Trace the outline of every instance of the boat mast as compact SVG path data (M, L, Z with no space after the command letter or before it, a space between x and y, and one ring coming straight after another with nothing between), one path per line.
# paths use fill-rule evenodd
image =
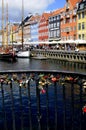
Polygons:
M8 46L8 2L6 5L6 13L7 11L6 20L6 46Z
M4 45L4 0L2 0L2 48Z
M24 1L22 0L22 20L21 24L22 30L22 51L23 49L23 43L24 37L23 39L24 31L23 33L24 29Z

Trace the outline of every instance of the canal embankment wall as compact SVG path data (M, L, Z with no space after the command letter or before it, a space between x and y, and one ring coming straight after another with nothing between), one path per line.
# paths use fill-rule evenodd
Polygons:
M86 51L78 51L80 52L73 51L59 50L50 50L36 49L32 49L31 52L31 57L45 57L49 59L55 59L67 61L75 62L86 63Z

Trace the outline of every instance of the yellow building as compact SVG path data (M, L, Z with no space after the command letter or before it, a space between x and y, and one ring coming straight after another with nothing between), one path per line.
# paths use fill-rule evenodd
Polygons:
M80 2L78 6L77 15L77 38L81 40L86 40L86 1L84 0ZM84 49L85 49L86 43L81 43L79 46L81 50Z

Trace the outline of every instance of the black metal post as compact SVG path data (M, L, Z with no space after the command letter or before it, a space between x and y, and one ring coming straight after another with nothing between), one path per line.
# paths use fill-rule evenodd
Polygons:
M38 84L39 80L37 78L36 83L36 91L37 103L37 112L38 124L38 130L41 130L41 115L40 108L41 110L40 105L40 91L38 87L39 83Z
M11 80L10 85L11 94L12 106L12 113L13 125L13 130L16 130L15 121L15 116L14 103L13 91L12 86L12 82Z
M20 101L20 105L21 117L21 130L24 130L23 125L23 117L22 104L22 94L21 89L21 85L19 85L19 93Z
M29 111L29 118L30 130L32 130L32 120L31 107L31 102L30 89L30 79L28 82L28 99Z
M82 110L82 106L83 108L82 101L82 93L83 95L82 88L82 82L80 85L80 119L79 130L82 130L82 113L83 115Z
M71 86L71 130L75 129L74 128L74 83L72 81Z
M47 130L49 130L49 103L48 90L48 84L46 84L46 107L47 117L46 115L47 119Z
M66 130L66 103L65 90L65 85L63 83L63 102L64 106L63 115L63 126L64 128L62 129Z
M57 82L54 82L54 91L55 97L54 95L55 101L55 130L57 130Z
M2 106L4 118L4 130L7 130L7 126L6 115L5 109L4 96L3 83L4 82L1 82L1 86L2 98Z

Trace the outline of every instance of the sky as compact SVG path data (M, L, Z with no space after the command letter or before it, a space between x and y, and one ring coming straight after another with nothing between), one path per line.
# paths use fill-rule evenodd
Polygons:
M28 16L28 14L32 13L33 14L37 13L42 14L43 12L47 12L51 11L64 7L64 6L66 2L66 0L23 0L24 6L23 5L24 9L24 18ZM22 0L3 0L4 2L4 12L5 22L6 20L6 14L7 16L6 10L7 5L6 7L7 3L8 5L8 21L11 22L17 22L21 21L22 15ZM0 0L0 25L1 27L2 11L2 0Z

